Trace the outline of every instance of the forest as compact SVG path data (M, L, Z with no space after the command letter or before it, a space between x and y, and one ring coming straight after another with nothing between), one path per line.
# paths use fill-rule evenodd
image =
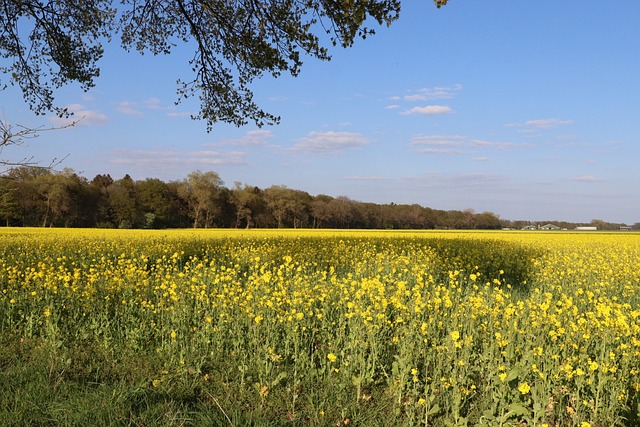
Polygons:
M7 226L73 227L98 228L142 228L153 229L176 228L336 228L375 229L482 229L521 228L532 223L526 220L506 220L491 212L476 213L473 209L457 210L439 210L415 204L377 204L353 200L345 196L313 195L301 190L275 185L263 189L236 181L229 189L215 171L194 171L182 180L166 182L156 178L133 180L128 174L119 179L114 179L108 174L100 174L89 180L70 169L56 171L46 168L24 166L11 169L0 176L0 224ZM596 225L599 230L618 230L621 225L594 219L589 225ZM572 229L581 224L558 221L539 221L540 224L551 222L562 228Z

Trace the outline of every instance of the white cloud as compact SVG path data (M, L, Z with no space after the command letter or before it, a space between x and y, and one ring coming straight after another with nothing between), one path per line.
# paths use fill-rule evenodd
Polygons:
M422 88L413 93L404 96L403 99L406 101L416 102L419 101L424 101L440 99L451 99L462 89L462 85L458 84L448 87L442 87Z
M48 120L56 127L68 126L75 122L75 126L89 127L106 123L109 117L97 110L90 110L81 104L71 104L66 107L67 109L72 114L69 118L55 116L49 117Z
M532 147L534 144L526 143L521 143L497 141L490 141L475 139L470 139L469 142L469 146L484 147L489 147L502 149L514 147Z
M245 146L262 146L269 145L269 140L275 137L270 130L261 129L246 131L245 135L239 138L231 139L226 139L221 142L222 145Z
M467 138L463 136L457 135L417 135L412 137L410 143L413 145L422 146L420 145L434 146L438 146L457 147L467 145Z
M169 117L176 118L189 117L193 116L197 113L187 112L182 112L174 111L170 111L165 114Z
M144 114L142 111L138 110L134 107L135 104L131 102L127 101L123 101L118 104L118 107L115 109L119 112L126 115L131 116L143 116Z
M183 152L172 150L134 150L118 149L110 160L111 163L121 165L134 165L138 168L143 169L147 169L157 174L176 169L186 170L193 169L210 165L241 165L246 164L245 153L237 151L221 151L207 150Z
M347 149L361 147L369 144L371 142L366 138L358 133L346 132L337 132L333 131L319 132L314 131L309 133L307 137L301 139L292 147L293 151L308 152L320 154L337 154L342 152Z
M214 165L242 165L247 163L244 152L238 151L228 151L224 152L212 151L196 151L187 153L187 157L186 161L191 164Z
M550 119L538 119L536 120L530 120L525 122L525 126L530 128L541 129L545 129L570 124L574 123L570 120Z
M436 148L426 147L422 147L417 149L419 152L427 154L464 154L467 152L466 151L462 149L450 148Z
M571 124L574 122L571 120L567 120L551 118L552 119L538 119L525 121L524 123L512 123L507 126L522 126L529 130L535 130L548 129Z
M489 141L476 139L472 139L459 135L414 135L410 141L410 145L416 150L423 153L436 154L462 154L474 152L474 148L478 149L482 148L501 149L523 147L528 147L532 144L496 141ZM475 157L474 160L486 160L486 157Z
M570 179L574 181L587 182L602 182L603 180L594 176L590 175L582 175L584 176L579 176L573 177Z
M399 114L406 115L422 115L426 116L447 114L453 111L449 106L433 105L428 105L430 106L418 107L418 106L402 112Z
M371 175L373 176L345 176L344 178L345 180L356 181L377 181L388 180L388 178L383 176L375 176Z
M392 110L395 109L399 109L400 107L400 105L394 104L390 105L389 105L384 108L387 109Z
M507 177L497 175L482 173L443 174L441 173L430 173L420 176L405 177L408 181L416 182L420 186L426 188L442 188L447 189L454 188L458 189L462 188L483 191L492 191L508 181Z
M160 98L151 98L138 102L136 101L121 101L116 108L120 113L131 116L144 116L144 110L166 111L167 116L174 117L190 116L192 113L185 113L175 112L175 105L162 105Z
M161 103L160 99L156 98L150 98L146 100L141 103L148 109L162 110L166 110L173 109L173 106L168 107L166 106L162 106Z

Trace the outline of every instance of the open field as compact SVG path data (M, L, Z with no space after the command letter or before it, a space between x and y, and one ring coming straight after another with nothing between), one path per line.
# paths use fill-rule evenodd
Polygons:
M138 231L8 228L0 230L0 419L3 425L44 425L397 426L634 426L640 424L640 233L441 232L238 230Z

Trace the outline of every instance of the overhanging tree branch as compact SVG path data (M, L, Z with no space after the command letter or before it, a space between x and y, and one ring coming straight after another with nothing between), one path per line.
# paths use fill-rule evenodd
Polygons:
M0 120L0 155L2 155L5 149L12 146L20 146L24 144L29 140L35 139L43 132L65 129L76 125L80 120L74 121L66 125L58 127L45 127L43 126L35 128L18 125L13 125L7 121L4 115ZM20 160L12 161L0 158L0 165L5 168L12 169L10 168L27 166L32 167L43 167L32 157L25 157ZM60 164L67 156L60 159L55 158L45 168L50 169Z
M303 55L324 61L332 58L324 43L350 47L357 38L365 38L375 33L369 24L390 26L399 17L401 0L122 0L117 3L113 0L0 0L0 58L8 60L0 63L0 75L7 75L10 83L19 86L33 111L41 115L51 110L63 116L68 112L54 105L54 89L71 82L79 83L85 91L93 87L100 71L97 65L103 54L102 42L118 34L124 49L168 55L178 43L193 44L196 50L190 62L194 76L178 80L178 101L196 95L200 97L201 109L193 118L206 120L208 129L220 121L242 126L251 121L259 126L278 123L279 117L264 111L255 103L249 84L266 73L278 78L283 72L297 77L301 68ZM433 0L437 8L445 5L448 0Z

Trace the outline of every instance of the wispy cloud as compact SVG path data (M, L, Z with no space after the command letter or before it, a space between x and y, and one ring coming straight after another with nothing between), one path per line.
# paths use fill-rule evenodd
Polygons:
M453 174L432 173L419 176L411 176L404 178L408 181L415 183L424 188L454 188L458 189L463 188L482 189L480 190L494 191L488 189L494 189L499 185L507 183L508 181L507 177L498 175L482 173L467 173Z
M135 116L139 117L144 115L145 114L141 111L135 108L134 103L127 101L123 101L118 103L116 110L121 113L130 116Z
M206 151L195 151L187 153L186 161L190 164L215 165L242 165L247 163L244 152L238 151L216 151L208 150Z
M339 154L348 149L360 147L370 144L368 139L360 134L349 132L337 132L333 131L321 132L314 131L309 133L307 137L302 138L292 147L292 151L305 152L328 155Z
M468 153L465 150L456 148L439 148L427 147L423 147L416 150L418 151L425 154L464 154Z
M416 91L406 95L402 98L406 101L414 102L434 100L441 99L452 99L458 92L462 90L462 85L457 84L447 87L441 87L421 88Z
M548 129L573 124L572 120L552 118L547 119L539 119L529 120L524 122L518 123L510 123L505 126L512 127L520 127L525 129L525 131L530 131Z
M544 129L553 128L564 125L572 124L573 122L572 120L550 119L538 119L534 120L529 120L524 123L525 127L535 129Z
M416 150L420 152L432 154L463 154L471 152L473 148L485 148L502 149L532 146L531 144L500 141L491 141L469 138L459 135L416 135L410 139L410 145ZM486 157L476 157L475 160L486 160Z
M169 110L173 109L173 105L169 106L164 106L161 104L161 100L157 98L150 98L140 103L143 105L147 108L149 109L160 110Z
M466 137L458 135L417 135L411 138L411 144L418 146L436 146L457 147L466 145L468 140Z
M245 135L239 138L229 139L222 140L220 144L224 145L243 146L265 146L270 144L269 141L274 138L274 134L269 130L261 129L247 131Z
M424 107L417 106L401 112L400 114L405 115L418 115L427 116L449 114L447 113L453 112L451 108L447 106L437 105L422 106Z
M604 180L600 178L590 175L581 175L583 176L578 176L570 178L572 181L587 182L603 182Z
M369 175L371 176L345 176L344 178L345 180L354 181L379 181L388 180L388 178L389 177Z
M121 113L130 116L139 117L143 116L145 110L164 111L168 117L180 117L191 116L193 113L185 112L180 112L176 111L176 106L172 104L166 105L158 98L151 98L141 101L135 101L125 100L118 103L116 110Z
M134 165L140 169L147 169L150 171L162 171L178 169L194 169L211 165L242 165L247 163L244 152L237 151L211 150L190 151L184 152L172 150L133 150L119 149L114 152L109 161L111 164L126 165Z
M170 111L165 114L169 117L176 118L180 118L187 117L189 118L195 115L197 113L194 113L186 111Z
M48 118L49 122L54 126L58 127L67 126L76 121L76 126L90 127L103 124L108 121L108 116L102 113L98 110L91 110L81 104L71 104L66 107L67 109L72 114L69 118L54 116Z

